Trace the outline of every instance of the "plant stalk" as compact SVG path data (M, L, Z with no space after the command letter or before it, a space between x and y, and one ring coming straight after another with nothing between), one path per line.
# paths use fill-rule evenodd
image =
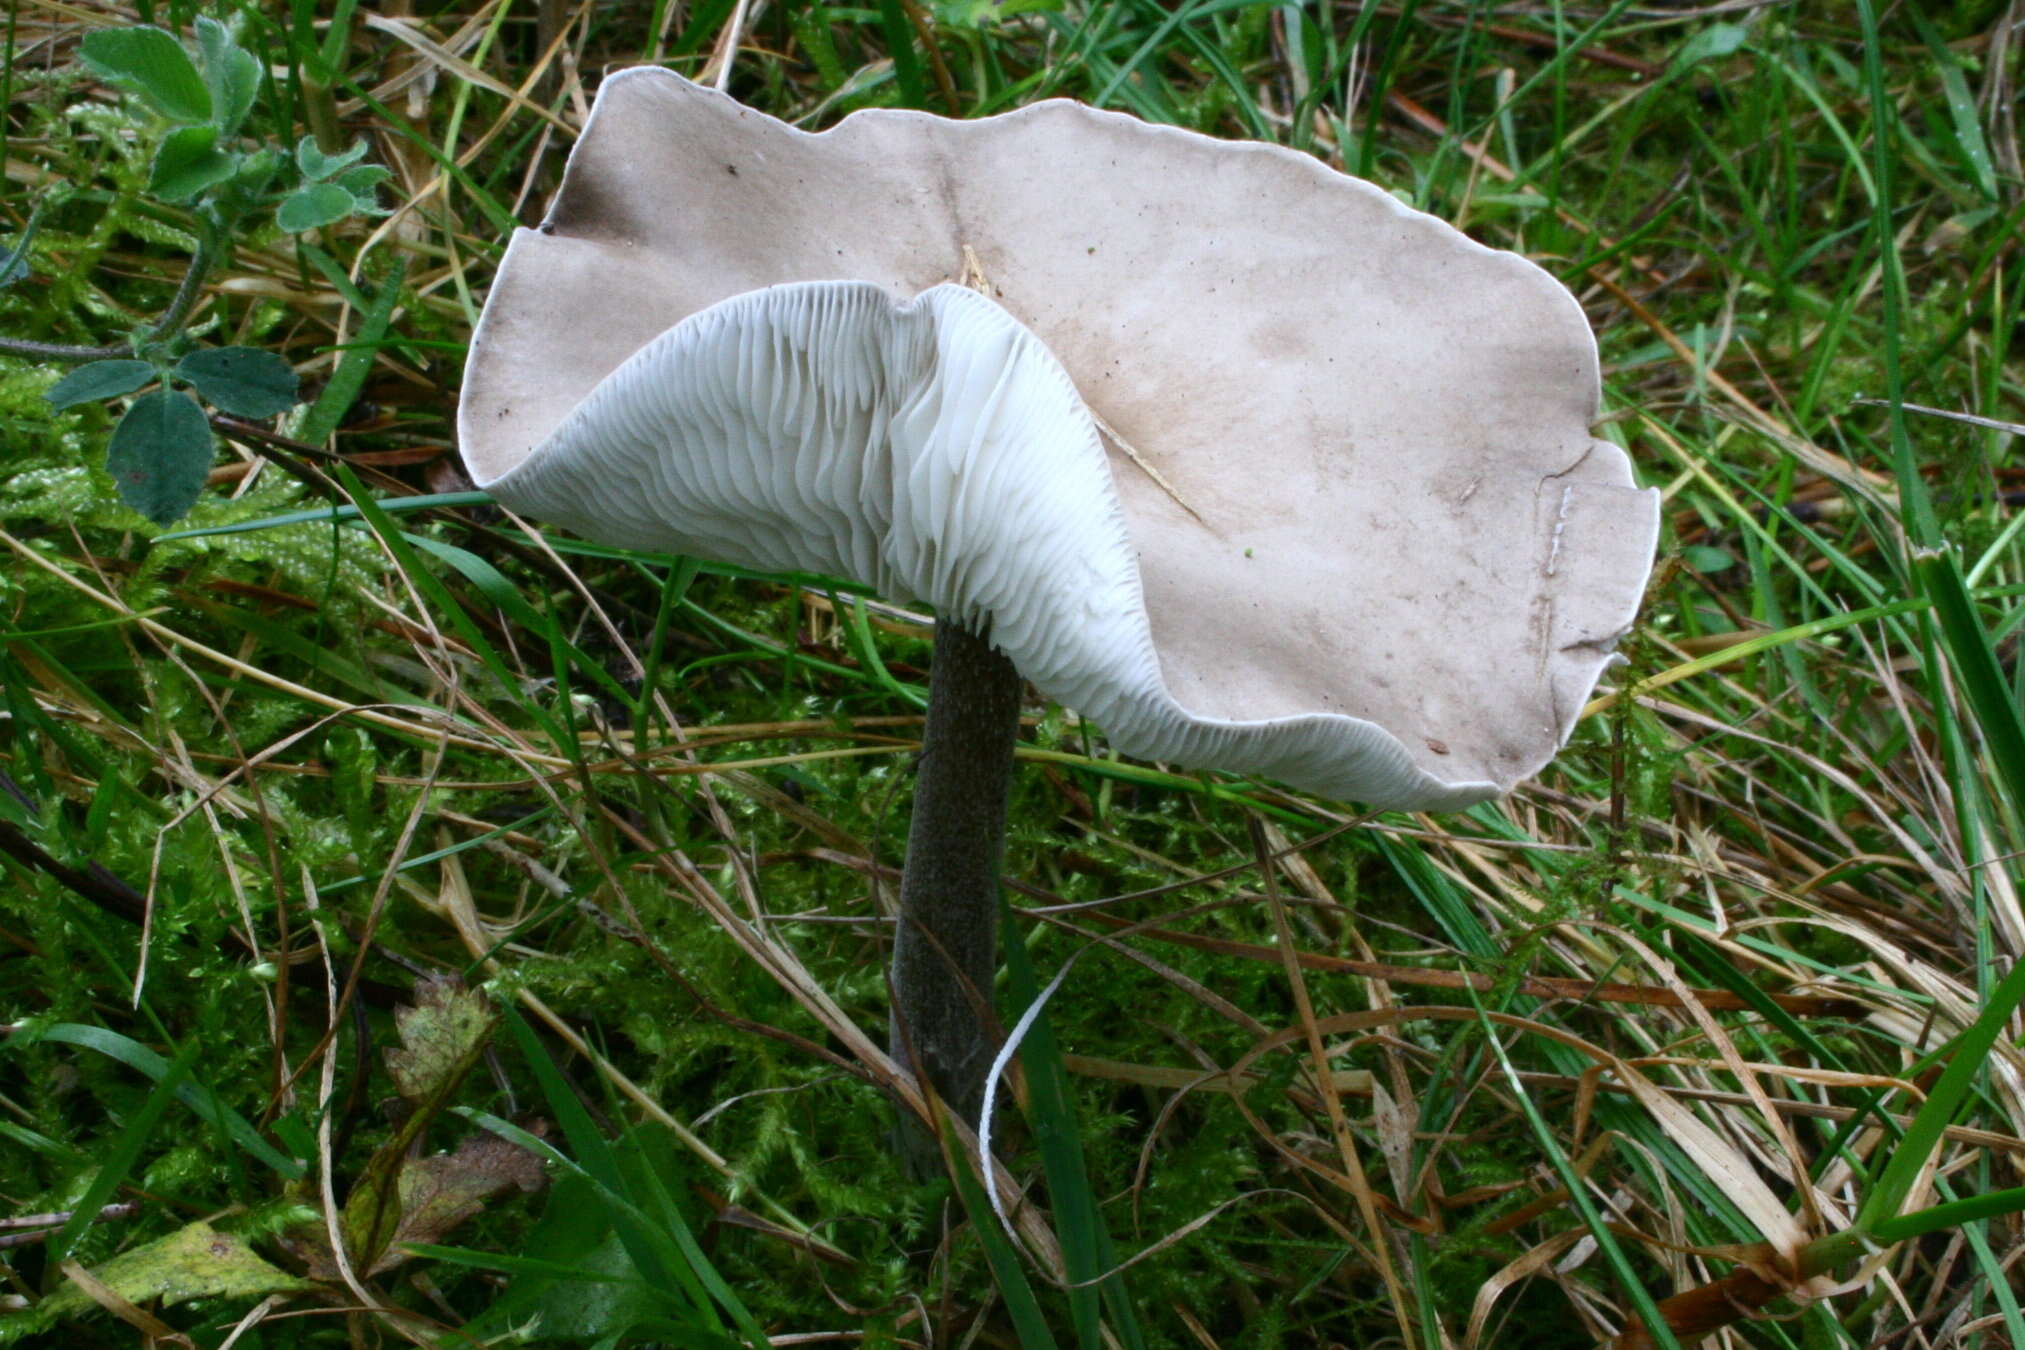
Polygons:
M893 1018L890 1044L896 1060L913 1068L954 1111L975 1124L995 1046L991 1015L1001 866L1014 747L1017 739L1022 680L1010 661L990 646L988 639L946 619L936 626L925 729L900 896L900 916L892 960ZM903 1121L902 1143L917 1174L941 1168L933 1140Z
M149 340L161 340L174 336L188 318L202 293L202 288L217 254L209 229L200 224L197 246L168 306L148 331ZM61 344L0 336L0 353L35 360L79 363L133 356L137 344L132 341L117 342L100 346Z
M0 336L0 354L40 361L71 362L78 363L131 356L132 349L129 343L115 343L102 346L89 346L41 342L36 340Z
M164 340L178 333L190 315L201 295L203 285L220 251L215 243L213 230L200 220L197 233L197 242L188 267L169 305L154 325L149 335L152 340Z

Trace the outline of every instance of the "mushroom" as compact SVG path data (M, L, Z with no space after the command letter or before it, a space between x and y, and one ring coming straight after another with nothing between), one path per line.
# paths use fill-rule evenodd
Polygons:
M607 78L544 224L514 234L472 343L460 416L461 449L474 480L506 505L614 544L849 577L937 611L931 687L894 958L895 1050L968 1117L982 1098L1001 842L1023 676L1137 757L1265 776L1326 796L1400 809L1452 810L1506 791L1554 756L1635 614L1657 539L1657 494L1636 488L1625 453L1588 432L1600 401L1596 347L1578 303L1550 276L1311 158L1273 146L1225 142L1058 100L975 121L871 110L810 135L657 68Z

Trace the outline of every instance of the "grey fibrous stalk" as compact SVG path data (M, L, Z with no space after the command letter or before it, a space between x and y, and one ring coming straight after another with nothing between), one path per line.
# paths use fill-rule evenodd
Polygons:
M889 1043L896 1061L913 1067L966 1122L976 1123L995 1046L992 989L996 963L1000 873L1023 682L1012 663L980 634L949 618L936 625L927 713L900 895L900 909L892 959L893 1013ZM917 1173L937 1167L932 1142L922 1132L903 1127L902 1142Z

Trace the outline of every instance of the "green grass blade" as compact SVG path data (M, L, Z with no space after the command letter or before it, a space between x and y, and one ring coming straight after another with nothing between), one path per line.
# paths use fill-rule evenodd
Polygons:
M1505 1075L1508 1088L1523 1110L1537 1143L1560 1179L1562 1186L1656 1347L1662 1350L1681 1350L1680 1344L1654 1299L1631 1266L1628 1256L1590 1198L1586 1182L1578 1173L1522 1081L1494 1025L1481 1016L1482 1006L1472 991L1471 1002L1478 1007L1482 1032Z
M914 33L901 0L879 0L878 9L884 36L904 105L911 108L922 108L926 101L926 90L921 59L914 45Z
M2025 723L1961 573L1956 555L1950 549L1923 554L1915 559L1915 571L1931 601L1948 656L1963 695L1982 734L1993 774L2018 808L2025 808Z
M651 1207L648 1212L659 1217L659 1229L672 1238L680 1253L683 1265L721 1309L729 1315L752 1350L768 1350L770 1339L698 1245L694 1233L662 1178L650 1163L644 1163L637 1171Z
M1897 1143L1859 1209L1853 1227L1859 1231L1876 1233L1878 1226L1895 1218L1988 1061L1993 1046L2021 1001L2025 1001L2025 962L2017 962L1992 991L1988 1002L1973 1023L1956 1039L1954 1053L1909 1126L1903 1139Z
M358 505L347 503L328 507L289 512L232 524L163 533L154 537L156 543L187 539L252 532L303 524L357 521L362 517ZM430 509L489 505L493 501L489 493L473 491L452 493L372 498L375 508L387 515L394 516Z
M607 1140L518 1009L509 1002L501 1005L503 1022L532 1073L573 1154L570 1163L607 1191L618 1195L625 1184L616 1157Z
M555 715L520 694L522 682L463 607L431 569L421 564L406 532L396 528L348 467L340 464L336 475L360 510L363 519L383 543L399 568L450 627L475 653L504 690L513 695L541 720L554 746L574 746L574 739Z
M297 429L297 438L310 444L321 446L338 427L363 390L380 345L385 339L407 270L407 257L402 254L371 296L363 314L358 337L343 351L331 376Z
M526 1022L511 1005L504 1005L504 1020L563 1129L577 1161L571 1164L592 1181L608 1204L612 1221L637 1266L649 1277L659 1273L686 1291L697 1313L715 1322L714 1305L728 1312L754 1350L764 1350L768 1339L698 1245L687 1224L651 1167L643 1167L641 1183L659 1220L641 1204L619 1158ZM488 1129L506 1124L486 1117Z
M2010 1189L1982 1194L1916 1211L1880 1222L1870 1231L1877 1240L1888 1242L1902 1241L1998 1216L2025 1211L2025 1188Z
M972 1227L981 1242L991 1272L1023 1350L1058 1350L1058 1346L1025 1271L1021 1259L1004 1232L966 1157L956 1157L951 1168L961 1203Z
M1018 1048L1026 1079L1032 1125L1042 1156L1049 1197L1068 1281L1080 1287L1067 1291L1079 1342L1086 1347L1100 1346L1098 1298L1110 1309L1115 1334L1127 1350L1140 1350L1146 1342L1121 1272L1091 1285L1116 1264L1115 1251L1087 1172L1078 1120L1067 1074L1045 1010L1033 1020ZM1013 1018L1017 1020L1040 994L1031 959L1008 906L1001 913Z
M1856 0L1864 35L1864 70L1872 119L1872 229L1883 272L1883 320L1878 351L1885 377L1891 459L1899 493L1901 518L1909 541L1917 549L1937 546L1941 534L1927 489L1921 476L1904 418L1901 350L1904 316L1907 305L1905 274L1898 251L1892 209L1892 179L1898 131L1897 111L1885 85L1882 41L1878 29L1874 0Z
M168 1064L138 1111L134 1113L104 1153L92 1181L74 1203L72 1213L50 1245L49 1253L52 1263L70 1255L85 1232L129 1172L169 1106L183 1086L190 1067L204 1047L194 1039L186 1043L173 1062Z
M510 1007L506 1010L508 1025L535 1075L551 1110L561 1122L575 1159L543 1140L487 1112L461 1112L497 1135L528 1148L589 1182L592 1192L636 1267L649 1282L670 1295L683 1294L682 1311L688 1317L706 1319L715 1330L718 1326L709 1295L675 1244L629 1197L615 1154L529 1028ZM610 1175L616 1186L600 1178L600 1172Z
M262 647L301 662L321 689L347 688L366 702L406 704L418 708L434 708L426 698L392 685L369 670L343 656L326 644L317 642L281 623L273 622L248 609L215 602L201 595L192 599L192 606L222 625L256 640Z
M73 1045L106 1055L160 1083L172 1066L160 1054L121 1034L99 1027L66 1022L30 1027L1 1043L0 1047L21 1046L44 1040ZM203 1120L219 1124L235 1144L284 1177L295 1179L305 1174L305 1164L280 1154L206 1086L186 1078L173 1088L174 1096Z
M925 709L927 703L926 692L917 686L902 683L888 669L879 653L862 598L852 595L847 602L838 592L830 595L834 611L845 619L844 630L853 655L879 686L895 698L918 709Z

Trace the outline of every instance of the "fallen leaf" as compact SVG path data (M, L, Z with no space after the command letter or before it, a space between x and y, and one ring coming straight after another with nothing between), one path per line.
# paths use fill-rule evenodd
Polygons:
M409 1258L399 1247L407 1243L434 1243L483 1208L484 1202L512 1187L531 1194L546 1183L545 1167L537 1154L488 1132L467 1138L455 1152L411 1160L403 1167L399 1181L401 1215L388 1249L373 1267L374 1274Z
M453 1152L401 1159L389 1205L377 1204L375 1193L358 1187L347 1202L344 1227L355 1245L372 1230L384 1231L384 1240L368 1250L356 1247L351 1254L361 1275L377 1275L412 1258L402 1245L435 1243L482 1210L485 1202L510 1189L533 1193L548 1181L542 1160L529 1150L487 1132L470 1136ZM333 1281L341 1278L321 1221L293 1230L289 1247L315 1279ZM547 1128L540 1121L528 1126L530 1133L543 1136Z
M170 1235L111 1258L90 1271L96 1281L133 1305L159 1302L167 1307L198 1298L244 1298L310 1289L312 1284L267 1262L236 1235L220 1232L200 1220ZM75 1285L67 1285L36 1305L35 1313L52 1321L97 1307L95 1301Z

